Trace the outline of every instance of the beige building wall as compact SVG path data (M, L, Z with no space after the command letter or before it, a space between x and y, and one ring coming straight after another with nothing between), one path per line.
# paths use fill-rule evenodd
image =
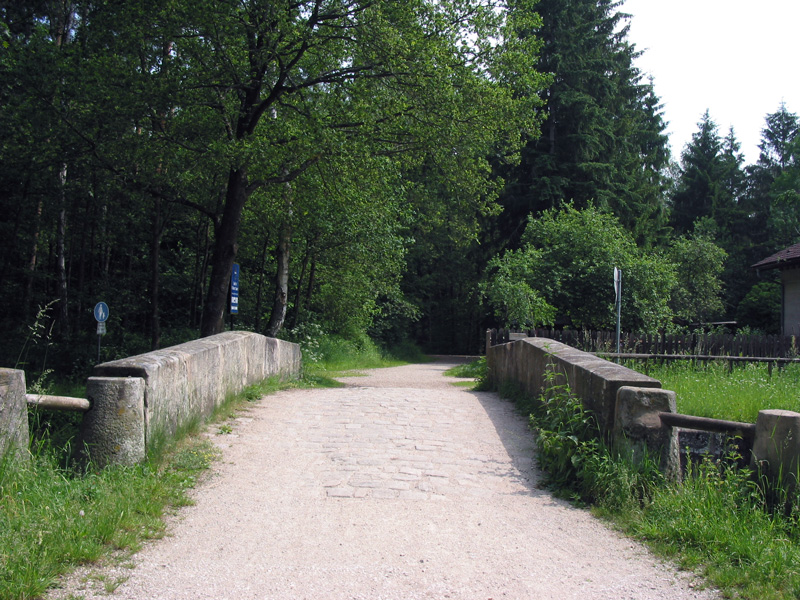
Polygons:
M781 274L783 286L782 311L782 333L785 335L796 335L800 336L800 268L781 269Z

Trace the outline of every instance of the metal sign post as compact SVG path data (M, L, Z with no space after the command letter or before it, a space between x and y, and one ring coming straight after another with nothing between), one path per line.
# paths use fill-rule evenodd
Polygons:
M233 266L231 276L231 288L230 311L231 314L238 314L239 288L239 264L234 263Z
M104 302L98 302L94 308L94 316L97 322L98 350L98 357L97 362L100 363L101 358L101 342L102 336L106 334L106 324L109 314L109 310L108 305Z
M615 293L616 315L616 353L620 354L620 341L621 319L622 282L622 274L621 270L614 266L614 285Z
M239 280L240 268L239 264L234 263L232 267L230 283L230 327L231 332L234 328L234 315L238 314L239 298Z

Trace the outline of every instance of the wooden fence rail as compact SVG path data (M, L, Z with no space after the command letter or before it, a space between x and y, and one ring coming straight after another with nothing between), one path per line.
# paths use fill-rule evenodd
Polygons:
M33 406L50 410L87 412L91 406L89 399L60 396L30 394L26 394L26 401L29 406Z
M634 334L626 333L621 335L620 344L620 352L631 354L666 355L697 355L717 357L754 357L791 359L800 357L800 348L795 336L724 334ZM489 335L492 344L504 343L521 334L552 339L587 352L600 353L609 353L615 351L616 341L616 332L606 331L555 330L538 328L519 332L506 329L490 330Z

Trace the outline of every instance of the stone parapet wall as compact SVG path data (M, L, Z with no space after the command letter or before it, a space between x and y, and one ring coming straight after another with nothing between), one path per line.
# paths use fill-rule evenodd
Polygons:
M658 460L662 469L671 477L681 477L681 457L692 460L692 452L683 453L685 439L687 446L699 446L695 454L725 454L730 446L730 434L714 434L730 426L730 422L707 419L716 423L700 430L665 425L661 419L667 413L676 413L675 392L661 389L660 381L550 339L529 337L493 345L487 333L487 360L490 383L497 388L506 382L514 382L526 393L537 398L548 386L567 384L574 395L597 417L602 433L609 440L631 447L635 454L645 452ZM751 466L785 489L796 490L800 487L800 413L783 410L761 410L755 427L752 445L738 443L751 455L742 457L742 462Z
M292 377L299 375L301 362L300 347L295 344L249 332L226 332L157 351L97 365L87 383L87 395L93 407L85 414L80 437L93 460L101 464L134 464L144 460L148 447L162 437L170 437L193 422L206 418L228 398L246 387L271 376Z
M568 384L571 390L597 417L601 430L607 434L614 428L617 391L624 386L643 388L661 388L661 383L653 378L550 339L544 338L526 338L503 344L492 346L487 349L487 361L490 379L495 386L507 381L516 382L527 394L537 397L547 386Z

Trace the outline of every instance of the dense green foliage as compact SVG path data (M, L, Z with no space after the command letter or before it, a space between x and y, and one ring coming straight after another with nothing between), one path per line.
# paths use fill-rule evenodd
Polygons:
M272 335L309 324L356 342L366 333L388 344L410 339L435 352L476 352L486 327L516 322L610 327L613 299L608 266L624 270L623 327L653 331L735 318L752 328L773 329L770 313L759 313L748 293L760 281L749 265L800 238L800 142L798 118L783 106L766 117L761 158L745 167L733 130L721 137L708 111L678 164L671 163L659 100L634 64L639 51L627 39L627 17L613 0L468 0L385 2L306 0L296 3L249 0L245 2L13 2L0 0L0 176L0 329L13 341L0 351L4 364L26 366L31 380L47 369L80 382L97 358L92 306L100 299L112 306L102 359L129 355L230 328L245 328ZM553 231L570 239L559 256L534 257L541 247L528 223L546 223L566 203L573 208L574 229ZM44 334L18 359L28 324L38 309L52 303ZM239 313L226 314L232 263L241 264ZM607 233L580 240L579 212L619 240L614 248ZM540 283L545 264L559 273Z
M57 298L53 331L59 370L84 375L93 344L92 305L102 298L112 307L105 359L221 330L232 262L241 264L240 311L229 325L272 333L310 321L343 335L362 334L369 328L401 338L422 309L404 296L399 284L414 237L448 223L456 240L477 239L478 219L490 214L501 183L491 176L490 157L501 156L512 162L524 135L537 135L543 78L536 71L537 38L519 34L541 23L528 2L367 2L177 2L166 4L98 2L0 4L2 30L0 123L9 134L0 143L0 208L9 218L1 224L0 289L4 332L19 333L16 317L29 318L37 308ZM29 362L44 361L33 352Z
M537 219L531 218L522 238L522 249L508 252L490 262L492 273L484 289L488 300L503 323L529 327L552 323L557 316L559 323L570 323L578 328L597 329L614 329L616 320L613 274L615 267L621 269L623 276L623 327L628 330L656 331L669 325L671 316L668 304L671 291L677 284L674 265L658 253L642 250L635 243L632 236L613 215L590 206L583 210L568 205L546 211Z
M665 170L669 156L666 144L665 124L659 113L658 100L633 63L638 52L627 39L626 17L619 11L620 3L609 0L541 0L536 8L542 16L543 26L535 31L543 43L539 64L540 70L556 75L544 92L548 109L541 136L530 140L526 146L519 166L507 171L507 185L502 201L506 209L505 222L511 231L524 222L526 216L559 206L564 201L572 201L580 209L591 203L611 210L638 241L653 242L663 234ZM522 230L508 232L516 240Z

